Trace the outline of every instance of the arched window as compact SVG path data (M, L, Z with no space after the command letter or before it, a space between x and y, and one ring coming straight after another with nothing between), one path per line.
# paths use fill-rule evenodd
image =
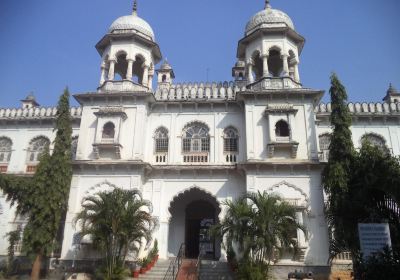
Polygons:
M201 123L196 122L188 125L184 128L183 135L183 146L182 148L184 153L192 153L209 152L210 146L209 128L205 125Z
M74 136L72 139L71 144L71 157L74 161L76 158L77 149L78 141L78 136Z
M166 82L167 78L168 77L164 74L163 76L162 74L162 82Z
M271 49L269 52L268 61L268 67L270 74L274 77L280 77L281 74L283 70L283 63L280 50L275 49Z
M41 155L50 144L50 142L48 138L41 136L32 140L29 145L28 152L28 162L32 162L33 163L38 162Z
M286 121L282 120L281 120L277 122L275 126L275 133L277 137L288 137L290 136L289 127L288 123Z
M120 52L117 57L117 62L115 66L115 76L114 80L122 80L127 78L127 74L128 64L126 57L127 57L126 53L122 52Z
M252 58L254 63L253 70L253 76L255 80L259 80L263 75L263 62L260 56L260 55L259 51L257 51L253 54Z
M369 133L362 136L361 141L362 143L367 142L372 145L377 147L383 150L383 151L387 151L386 142L384 138L382 136L371 133Z
M168 131L166 128L162 127L161 127L156 130L154 135L155 141L155 153L168 153L169 140L168 135Z
M5 137L0 137L0 163L7 163L9 162L11 158L12 148L12 142L9 138Z
M235 153L239 152L238 151L238 141L239 141L238 137L238 133L236 129L232 127L229 127L224 130L224 152Z
M327 133L326 133L319 136L319 146L321 151L328 150L329 150L331 139L331 135Z
M105 139L114 139L115 133L115 125L111 122L107 122L103 127L102 138Z

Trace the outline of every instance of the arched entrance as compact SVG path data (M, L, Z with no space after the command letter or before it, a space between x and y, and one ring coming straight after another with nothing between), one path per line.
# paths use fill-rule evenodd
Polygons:
M209 228L213 225L218 222L218 215L221 210L218 202L215 197L200 189L195 187L180 194L174 198L170 205L169 210L171 214L171 218L169 227L168 248L169 255L176 255L181 244L185 242L185 253L187 258L197 258L201 247L205 253L205 258L216 259L220 259L220 240L215 240L209 233Z

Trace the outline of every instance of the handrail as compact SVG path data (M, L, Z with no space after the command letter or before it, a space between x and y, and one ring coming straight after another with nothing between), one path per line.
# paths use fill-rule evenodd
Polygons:
M196 271L197 279L199 279L201 266L201 262L205 252L204 248L204 244L201 244L199 250L200 248L199 254L197 260L196 267Z
M182 261L185 256L185 243L182 243L178 252L177 257L173 260L172 260L164 277L163 280L176 280L179 271L182 263Z

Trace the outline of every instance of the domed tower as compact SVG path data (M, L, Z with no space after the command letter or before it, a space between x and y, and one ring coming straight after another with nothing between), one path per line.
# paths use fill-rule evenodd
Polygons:
M247 85L250 87L258 85L262 88L297 88L301 87L299 71L298 70L299 58L305 41L303 37L295 31L294 24L287 14L279 10L271 8L270 1L266 0L264 9L253 16L246 25L245 33L245 37L238 42L237 59L245 63L245 70Z
M152 91L152 81L154 74L154 66L161 60L162 56L158 45L155 40L154 32L148 23L137 15L137 2L135 0L133 6L133 11L131 15L124 16L120 17L113 22L110 27L107 34L97 43L96 48L102 58L100 84L98 90L99 92L122 91Z

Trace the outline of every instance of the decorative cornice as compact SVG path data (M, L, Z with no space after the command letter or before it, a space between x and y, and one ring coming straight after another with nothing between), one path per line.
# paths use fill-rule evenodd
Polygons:
M28 120L49 119L55 119L57 115L57 107L35 107L31 108L0 108L0 120ZM70 109L71 117L74 119L80 119L82 114L82 107L71 107Z
M371 115L369 116L378 115L400 115L400 103L365 103L367 102L361 103L358 102L354 103L351 102L346 105L352 115ZM314 112L318 115L330 115L332 111L331 103L321 103L315 107Z
M265 114L276 113L291 113L295 114L298 110L294 108L293 104L268 104L265 110Z

